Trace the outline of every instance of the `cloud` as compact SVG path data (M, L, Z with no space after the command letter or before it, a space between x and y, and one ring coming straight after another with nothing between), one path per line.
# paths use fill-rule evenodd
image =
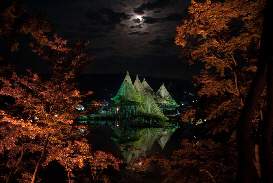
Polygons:
M174 44L175 38L173 37L169 38L168 38L164 40L165 41L161 43L161 46L166 47L171 47L175 46L175 42Z
M130 18L130 15L126 14L123 12L115 12L111 9L107 8L101 8L97 11L90 11L85 15L91 20L92 24L99 25L110 25L119 24L122 20L126 20Z
M135 8L134 7L134 12L138 14L144 14L144 10L152 10L166 7L170 2L170 0L157 0L154 2L150 2L141 4L139 7Z
M154 45L160 45L161 41L162 40L158 38L151 41L148 41L149 44Z
M183 14L175 13L173 13L169 15L165 18L164 19L168 21L179 21L185 19L185 15Z
M145 13L142 6L141 7L135 8L133 9L134 13L139 14L137 15L141 15L145 14Z
M153 13L161 13L161 10L155 10L157 11L153 11Z
M150 32L146 32L136 31L134 32L130 32L127 34L132 35L150 35Z
M153 24L161 21L161 18L155 18L148 16L150 17L145 16L141 17L144 19L144 23L151 24Z
M199 70L198 66L194 65L190 65L182 61L182 59L179 59L177 55L171 56L164 56L142 55L137 56L139 57L131 58L133 57L116 56L106 57L102 59L95 59L93 64L85 70L85 73L122 73L126 74L127 71L129 71L130 75L138 75L142 77L152 76L155 77L159 77L166 78L164 77L182 79L186 80L190 80L193 74L198 74ZM106 64L109 67L105 67Z
M142 25L140 24L136 25L132 25L128 28L142 28Z
M157 8L162 8L167 6L170 2L170 0L157 0L154 2L152 2L144 4L144 7L148 9L146 10L153 10Z
M174 38L168 38L163 40L158 38L150 41L147 41L147 43L153 45L153 46L157 46L157 48L159 48L158 46L160 46L166 48L170 48L175 46L174 42ZM156 51L155 51L154 53L160 53Z
M110 46L103 48L91 48L92 52L96 53L100 52L104 52L108 50L114 50L114 48L112 47L108 47Z

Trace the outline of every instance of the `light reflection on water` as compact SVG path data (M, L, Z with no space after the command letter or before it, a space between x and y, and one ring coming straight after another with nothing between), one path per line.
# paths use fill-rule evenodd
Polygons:
M108 146L113 146L113 143L109 142L105 142L110 140L110 138L115 142L115 146L118 148L122 155L124 160L128 165L131 161L140 156L144 156L148 154L153 146L157 143L161 148L163 150L165 146L170 139L174 132L179 128L179 124L172 124L165 122L159 122L156 124L150 125L146 123L141 124L137 124L131 123L130 124L122 122L122 123L115 121L111 122L107 121L94 121L88 122L91 130L91 135L93 135L91 139L94 140L95 136L99 139L106 138L106 135L110 137L101 141L101 143L105 143L103 145L112 144ZM110 150L115 148L112 147L102 147L106 150ZM93 133L98 133L97 136ZM100 142L98 141L97 144Z

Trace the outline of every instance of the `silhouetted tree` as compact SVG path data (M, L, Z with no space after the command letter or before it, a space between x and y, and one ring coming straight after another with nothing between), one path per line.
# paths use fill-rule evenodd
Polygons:
M44 34L44 30L35 30L43 23L43 19L32 19L28 17L24 20L29 24L20 26L18 31L24 31L31 34L35 40L30 44L35 52L48 62L52 71L52 77L49 79L42 79L35 73L28 71L28 76L23 76L17 75L14 71L7 74L3 72L0 78L0 95L1 99L0 120L0 154L2 158L7 157L6 166L11 170L8 176L1 172L1 176L8 182L14 182L16 177L19 182L27 181L32 183L37 182L37 177L39 169L43 166L47 166L51 161L56 161L64 167L67 174L67 178L68 182L73 182L73 170L80 169L89 165L91 169L91 175L94 182L99 180L102 171L110 165L117 169L119 161L109 154L99 151L93 152L85 136L88 130L85 126L74 124L74 120L78 115L77 107L81 104L83 96L72 81L83 67L88 66L94 57L86 57L88 50L86 50L87 42L80 41L74 45L67 46L66 41L54 35L55 41L49 41ZM13 31L17 31L12 23L16 22L25 11L25 6L15 4L6 8L0 17L7 22L1 28L1 39L5 39L6 35ZM37 155L40 155L36 162ZM17 172L22 174L18 176Z
M185 20L183 25L177 28L176 44L183 46L182 57L188 58L191 64L201 61L205 67L196 79L196 85L201 87L198 93L200 97L207 97L213 99L215 95L218 100L211 100L203 111L206 115L206 120L217 121L217 123L211 122L211 128L213 132L231 131L235 131L236 122L238 121L243 108L248 108L243 111L243 116L248 116L248 122L240 120L237 126L238 148L238 163L237 182L250 182L253 169L253 155L252 151L255 150L255 166L260 177L261 175L261 168L259 151L260 141L260 129L263 124L263 110L266 105L264 97L260 97L265 95L263 84L264 86L266 73L264 68L259 64L257 71L257 65L259 54L259 49L263 50L261 40L263 16L263 12L265 5L265 1L247 1L230 0L222 2L206 0L205 2L198 3L194 1L189 9L189 20ZM258 82L258 87L249 91L255 93L256 99L245 100L249 90L253 76L256 70L260 77L258 80L254 80L254 83ZM253 148L254 144L251 135L255 134L255 149ZM258 107L261 113L254 111ZM230 139L235 139L233 134ZM270 39L270 36L264 39ZM256 104L252 105L255 100ZM252 106L252 110L248 109ZM253 116L255 120L251 120Z

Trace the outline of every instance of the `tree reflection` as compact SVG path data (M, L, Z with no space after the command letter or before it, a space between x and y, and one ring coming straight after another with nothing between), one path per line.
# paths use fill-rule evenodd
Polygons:
M163 126L151 128L131 128L127 126L127 128L124 128L120 126L112 126L112 128L114 132L112 138L117 144L119 148L121 151L126 163L129 164L131 161L140 156L144 156L148 154L152 147L156 142L161 146L162 150L163 150L166 144L169 140L172 135L176 130L179 126L175 125L167 125L167 123L164 124L168 126Z

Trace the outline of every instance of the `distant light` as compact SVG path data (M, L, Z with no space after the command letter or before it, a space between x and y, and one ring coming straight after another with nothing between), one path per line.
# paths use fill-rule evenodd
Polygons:
M58 117L58 115L56 114L53 116Z
M206 119L203 120L206 121Z

